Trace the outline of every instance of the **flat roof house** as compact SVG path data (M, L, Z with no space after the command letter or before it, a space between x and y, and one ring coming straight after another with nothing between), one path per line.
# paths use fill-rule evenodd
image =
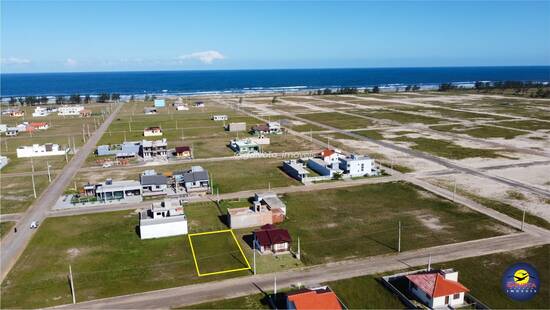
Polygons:
M140 239L148 239L184 235L188 233L188 228L186 215L184 213L184 208L177 201L166 199L162 202L153 204L151 208L143 211L139 213L140 229Z
M95 193L97 200L107 202L113 201L124 202L142 202L142 186L139 181L129 180L118 181L114 181L111 179L107 179L105 182L95 185Z
M239 155L248 154L255 154L260 152L260 147L257 143L253 142L249 139L242 139L240 140L234 139L230 141L230 148Z
M282 167L285 172L292 177L300 181L301 181L307 178L310 173L305 167L305 164L297 160L288 160L283 162L283 167Z
M286 229L279 228L275 226L270 224L266 224L259 229L254 230L253 235L254 235L255 249L258 249L261 254L275 254L288 253L290 250L290 244L292 240L289 233Z
M178 104L176 105L175 106L177 111L186 111L190 109L186 106L188 105L181 104Z
M131 158L137 156L140 152L141 142L137 141L126 141L121 144L107 145L99 145L96 150L97 156L103 156L114 155L118 158Z
M165 195L167 194L168 180L167 176L157 174L155 170L146 170L141 174L140 178L140 182L142 186L143 196L152 196Z
M34 157L51 156L65 155L69 150L68 148L64 150L60 148L58 144L47 143L43 145L35 144L31 146L21 146L16 149L17 157L20 158Z
M150 141L148 140L142 140L140 151L140 155L145 159L166 158L167 154L167 142L166 138L161 140Z
M153 107L145 107L144 110L144 114L149 115L157 114L157 109Z
M446 308L450 307L455 308L464 304L464 294L470 291L458 281L458 272L451 269L446 270L433 270L404 276L409 280L409 291L421 302L430 308Z
M41 107L37 106L39 107L35 107L35 109L33 113L32 112L32 117L44 117L49 115L49 110L47 108Z
M177 146L175 149L175 153L178 158L188 158L188 159L192 158L191 149L189 146Z
M161 128L159 127L148 127L143 130L143 136L147 137L152 136L162 136L163 134L163 132Z
M340 159L339 168L346 174L352 177L367 176L371 176L378 175L379 173L375 166L374 159L367 156L360 156L354 154L344 157Z
M268 123L256 125L251 128L252 133L259 135L268 134L280 134L282 133L281 126L279 122L268 122Z
M257 193L251 207L239 208L234 208L228 209L228 223L231 228L236 229L250 227L262 226L268 224L273 224L283 222L286 215L286 205L279 199L275 193L271 193Z
M287 309L306 310L322 309L325 310L337 310L346 309L346 307L341 304L336 294L327 286L320 287L303 289L296 292L288 293L286 295L286 299Z
M17 136L18 132L19 132L17 128L18 127L8 127L5 132L5 135L8 136Z
M82 109L83 111L84 107L82 106L63 106L58 108L58 115L61 116L79 116Z
M212 118L212 120L217 121L224 121L228 120L228 116L226 115L213 115Z
M236 132L245 131L246 129L246 123L244 122L238 122L236 123L229 123L228 127L227 125L227 130L230 132Z
M154 106L158 108L161 107L165 107L166 104L164 99L155 99L154 102Z

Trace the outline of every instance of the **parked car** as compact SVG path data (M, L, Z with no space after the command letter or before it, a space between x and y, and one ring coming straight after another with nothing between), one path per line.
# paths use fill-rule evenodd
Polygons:
M37 221L33 221L32 223L31 221L30 229L34 229L38 228L39 224L39 222Z

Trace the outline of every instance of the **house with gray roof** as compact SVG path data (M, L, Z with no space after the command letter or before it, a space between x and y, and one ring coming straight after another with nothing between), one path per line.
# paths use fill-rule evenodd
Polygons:
M177 186L185 189L189 193L194 193L205 194L209 190L210 184L209 178L208 171L200 166L192 166L191 169L184 171L177 171L173 173L173 176Z
M140 181L143 191L143 196L150 196L165 195L167 192L168 182L168 178L163 175L157 174L155 170L148 170L144 171L140 177Z

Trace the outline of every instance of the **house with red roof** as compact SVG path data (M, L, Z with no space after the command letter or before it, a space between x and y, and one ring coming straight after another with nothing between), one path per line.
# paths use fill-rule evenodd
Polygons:
M49 128L49 124L46 122L31 122L29 125L35 129L43 130L47 130Z
M275 254L288 253L290 250L290 244L292 240L287 230L283 229L271 224L267 224L262 226L258 229L253 232L254 235L255 249L258 249L261 254Z
M316 310L320 309L327 310L336 310L347 309L339 300L336 294L327 286L308 289L304 289L296 292L286 294L287 309L306 310Z
M439 308L456 307L464 304L465 293L470 291L458 281L458 272L451 269L447 270L435 270L406 275L409 282L409 291L421 302L430 308Z
M191 152L191 148L188 146L177 146L175 149L175 153L178 158L189 158L189 160L192 156Z

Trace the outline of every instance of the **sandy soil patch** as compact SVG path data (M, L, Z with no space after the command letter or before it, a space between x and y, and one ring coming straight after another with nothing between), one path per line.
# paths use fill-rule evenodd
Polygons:
M441 223L439 218L432 215L419 215L415 217L423 224L423 225L431 230L436 231L441 231L446 228L447 228L447 226L442 224Z
M550 190L550 163L545 165L536 165L525 167L513 167L502 169L495 170L491 170L490 173L506 178L516 180L525 183L533 185Z
M426 181L436 185L443 185L449 188L452 186L456 175L457 189L458 191L462 190L483 197L499 201L508 204L521 210L524 208L530 213L550 221L550 205L545 198L536 194L518 189L486 178L463 174L457 174L444 176L427 178ZM527 199L523 200L513 199L509 197L509 191L515 191L521 193Z

